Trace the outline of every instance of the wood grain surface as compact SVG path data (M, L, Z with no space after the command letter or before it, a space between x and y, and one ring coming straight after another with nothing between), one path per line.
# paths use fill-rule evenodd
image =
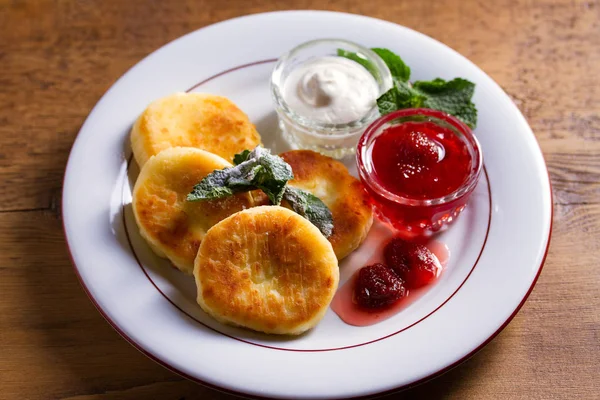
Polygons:
M102 318L83 292L72 269L63 236L59 206L63 173L70 148L87 114L102 95L127 69L158 47L186 33L215 22L242 15L278 9L324 9L351 12L385 19L416 29L451 46L481 67L510 94L530 122L545 155L554 189L554 230L551 248L542 275L524 308L500 335L467 362L435 380L396 396L402 398L496 399L598 399L600 395L600 85L600 1L547 0L481 1L447 0L418 1L402 0L183 1L100 0L96 1L0 0L0 399L124 400L129 399L226 399L230 396L196 385L150 361L122 339Z

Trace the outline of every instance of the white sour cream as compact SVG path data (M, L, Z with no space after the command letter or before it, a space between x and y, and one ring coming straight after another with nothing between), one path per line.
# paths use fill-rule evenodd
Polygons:
M283 99L294 112L301 116L321 123L338 124L348 123L359 119L366 115L375 105L379 92L379 87L374 77L363 67L359 64L346 58L334 56L328 56L310 60L293 70L286 79L283 86Z

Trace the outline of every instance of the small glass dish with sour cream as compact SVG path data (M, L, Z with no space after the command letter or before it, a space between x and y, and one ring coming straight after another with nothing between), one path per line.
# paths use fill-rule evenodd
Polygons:
M383 60L371 50L355 43L339 39L318 39L301 44L280 57L274 68L271 79L271 93L279 119L279 125L286 140L295 148L310 149L335 158L341 158L355 152L358 141L363 132L379 115L376 99L393 85L391 74ZM347 52L361 59L360 63L349 58L340 56L340 52Z

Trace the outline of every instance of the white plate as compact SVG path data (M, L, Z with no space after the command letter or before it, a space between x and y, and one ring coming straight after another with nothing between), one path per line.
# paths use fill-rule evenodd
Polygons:
M83 285L100 312L130 343L160 364L193 380L230 391L259 396L290 398L333 398L369 395L406 387L435 376L466 359L493 338L514 316L531 291L541 269L549 243L552 215L551 191L545 163L532 131L514 104L495 82L468 60L446 46L422 34L388 22L360 16L330 12L296 11L253 15L216 24L187 35L159 49L132 68L103 96L84 124L73 147L66 171L63 196L64 227L75 267ZM227 96L240 106L257 126L266 145L280 153L287 145L279 139L268 87L273 60L297 44L314 38L346 38L370 47L387 47L399 53L413 70L413 79L464 77L477 83L474 100L480 112L476 133L482 145L486 170L466 211L440 239L448 243L453 254L443 277L424 295L392 319L363 329L346 325L330 310L315 330L297 339L271 337L220 325L204 314L196 304L194 281L167 267L167 262L154 256L139 235L130 211L131 185L138 171L135 162L128 164L131 155L128 133L135 118L153 99L190 88ZM342 282L364 261L364 251L341 264ZM377 241L371 237L362 247L368 249Z

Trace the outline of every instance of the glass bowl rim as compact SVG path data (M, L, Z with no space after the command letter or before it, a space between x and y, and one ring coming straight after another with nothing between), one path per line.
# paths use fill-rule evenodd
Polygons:
M399 204L413 206L429 206L446 204L458 199L472 192L477 184L483 165L482 153L479 141L467 125L455 117L447 113L437 110L421 108L411 108L394 111L379 118L366 128L357 145L356 160L359 175L363 184L385 199ZM417 199L393 193L386 189L374 179L369 179L371 172L367 171L365 167L368 159L366 153L375 134L383 131L386 126L391 126L396 119L410 116L422 116L426 117L425 121L436 123L440 121L450 126L453 132L461 134L472 156L472 166L470 174L464 183L452 192L443 196L431 199ZM405 121L401 123L413 121Z
M380 91L389 89L393 84L391 73L384 61L374 52L368 48L349 40L333 38L323 38L304 42L285 53L278 59L272 71L270 83L271 94L276 106L276 111L283 114L293 122L308 130L315 130L314 135L332 137L340 136L345 137L368 125L378 118L379 113L377 103L363 117L347 123L340 124L320 123L305 117L302 117L291 109L284 100L280 90L283 84L281 75L285 66L289 59L299 52L316 45L323 44L331 44L341 46L348 46L353 47L361 53L366 56L368 61L371 61L381 76L382 83L377 82Z

